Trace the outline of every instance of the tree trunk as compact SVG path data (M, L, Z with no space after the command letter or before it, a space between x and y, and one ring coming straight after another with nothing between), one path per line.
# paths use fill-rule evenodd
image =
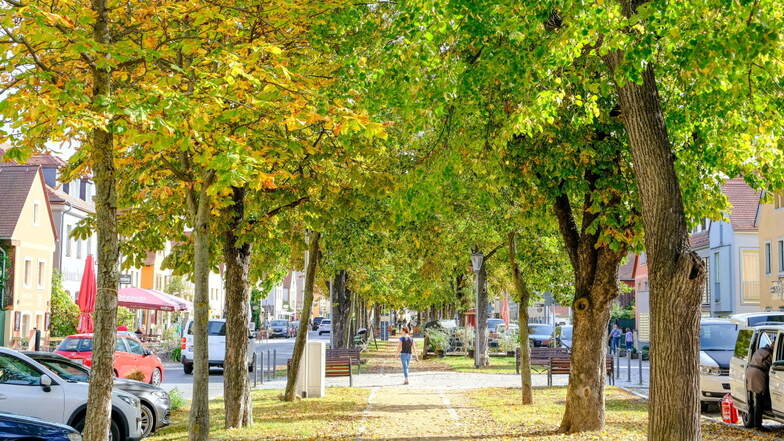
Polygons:
M475 356L475 368L477 368L489 366L488 345L488 336L487 325L488 315L487 310L488 304L486 286L486 264L484 261L480 270L477 274L478 294L476 312L477 323L475 349L479 356Z
M319 245L320 233L311 231L308 235L308 249L302 315L300 318L299 327L293 351L291 367L288 373L288 377L284 397L286 401L293 401L295 398L295 389L297 376L299 371L308 333L308 322L313 301L313 288L319 256Z
M193 393L189 418L189 441L207 441L209 434L209 409L208 388L209 376L208 353L209 288L210 258L209 228L210 220L210 198L206 190L207 185L203 183L204 187L200 191L191 190L189 194L190 205L193 216L194 254L194 319L193 326L194 348Z
M521 274L517 259L515 232L510 232L508 236L508 245L510 265L514 283L517 293L518 311L520 363L521 387L521 403L524 405L533 404L529 346L528 335L528 314L527 309L530 298L530 292Z
M345 348L345 336L348 331L349 326L348 321L350 317L350 293L347 287L348 272L342 269L335 275L332 290L332 348Z
M110 426L111 396L113 384L113 359L115 344L115 335L117 300L117 289L119 285L118 265L119 253L116 214L116 200L114 150L114 141L111 129L93 129L91 152L96 188L96 223L98 246L97 265L97 291L94 314L94 340L92 369L89 387L84 435L85 441L105 441L108 437ZM93 106L98 113L102 113L101 102L108 102L112 92L111 73L108 69L96 68L93 72ZM100 45L110 44L108 24L108 12L105 0L92 0L92 9L96 15L93 37Z
M653 65L649 63L642 73L642 85L629 82L617 88L622 120L629 137L645 233L645 243L649 266L651 325L651 385L648 439L654 441L695 441L700 439L699 336L700 301L705 268L698 256L690 251L687 225L680 187L674 164L674 156L666 128L657 88ZM613 72L617 69L623 57L621 52L607 54L605 60ZM631 4L623 1L625 15L633 14ZM679 332L672 332L673 323L678 323Z
M242 228L245 215L245 199L246 189L242 187L233 187L232 192L233 205L226 208L229 215L223 237L223 251L226 267L225 274L226 296L226 352L224 368L224 388L225 428L237 428L252 424L252 404L250 400L250 385L248 379L248 327L250 316L248 307L250 299L249 272L251 253L251 245L249 241L241 239L238 235Z
M379 330L380 330L381 305L378 304L374 306L373 313L373 331L375 332Z

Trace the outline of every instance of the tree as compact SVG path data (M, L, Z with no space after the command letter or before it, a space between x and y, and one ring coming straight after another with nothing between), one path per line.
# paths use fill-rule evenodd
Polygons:
M52 277L51 317L51 335L54 337L61 337L75 334L78 323L80 311L78 306L62 286L62 275L58 270L54 270Z

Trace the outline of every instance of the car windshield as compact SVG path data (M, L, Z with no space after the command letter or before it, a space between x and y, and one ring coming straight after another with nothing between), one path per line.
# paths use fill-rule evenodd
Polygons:
M225 321L208 321L208 336L226 336L225 329ZM190 325L189 325L187 334L192 335L193 322L192 321Z
M487 321L487 323L488 329L493 330L494 330L500 325L504 323L503 320L499 319L491 319Z
M87 352L92 351L92 338L65 338L58 347L57 350L65 352Z
M87 369L66 361L47 359L37 359L38 362L44 365L51 370L67 381L74 382L89 382L89 372Z
M571 327L562 327L561 329L561 333L560 335L562 339L571 339L572 337L573 328Z
M326 319L321 321L321 325L327 325L331 324L331 320L326 320Z
M735 343L738 332L738 326L735 324L701 324L700 329L700 350L705 351L733 351L735 347Z
M274 320L271 322L271 326L285 326L289 323L287 321L283 320Z
M553 331L553 327L549 325L528 325L528 331L530 335L552 335Z

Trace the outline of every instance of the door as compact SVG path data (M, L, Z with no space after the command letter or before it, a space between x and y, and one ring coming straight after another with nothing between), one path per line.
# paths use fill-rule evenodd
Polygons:
M780 416L784 414L784 337L784 333L779 332L776 339L773 355L773 361L770 373L769 382L769 388L771 399L771 406L773 413Z
M151 376L151 370L150 363L147 362L146 357L146 351L140 342L132 338L124 338L126 345L127 343L128 350L129 366L131 370L140 370L144 375L144 382L150 382Z
M116 337L115 348L115 352L113 356L113 364L119 378L124 378L134 370L134 360L128 349L124 338Z
M226 335L225 330L225 321L210 321L208 324L208 358L210 362L218 362L223 363L225 356Z
M754 329L743 329L738 332L734 353L730 363L730 377L731 393L735 402L741 403L745 406L747 399L746 387L745 383L746 379L746 370L747 364L753 351L751 350L754 339Z
M53 382L48 392L40 385L40 378L42 374L38 369L21 359L5 353L0 353L0 412L5 412L40 418L50 422L64 423L64 396L63 387Z

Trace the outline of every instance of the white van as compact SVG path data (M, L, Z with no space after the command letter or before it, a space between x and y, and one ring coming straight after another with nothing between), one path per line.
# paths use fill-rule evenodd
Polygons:
M226 319L211 319L208 323L208 362L210 367L218 367L223 368L225 360L226 336ZM193 370L194 351L194 338L192 332L193 320L189 320L183 330L181 349L181 361L184 373L188 375L192 374ZM248 346L248 362L249 370L252 371L254 367L253 353L255 346L249 337Z
M729 319L736 323L742 328L753 327L763 325L771 325L780 324L784 325L784 311L780 312L768 312L746 313L736 314L731 316Z
M730 379L729 374L730 362L734 352L736 339L740 326L731 320L714 318L703 318L700 323L700 382L701 402L704 407L713 402L719 402L730 390Z

